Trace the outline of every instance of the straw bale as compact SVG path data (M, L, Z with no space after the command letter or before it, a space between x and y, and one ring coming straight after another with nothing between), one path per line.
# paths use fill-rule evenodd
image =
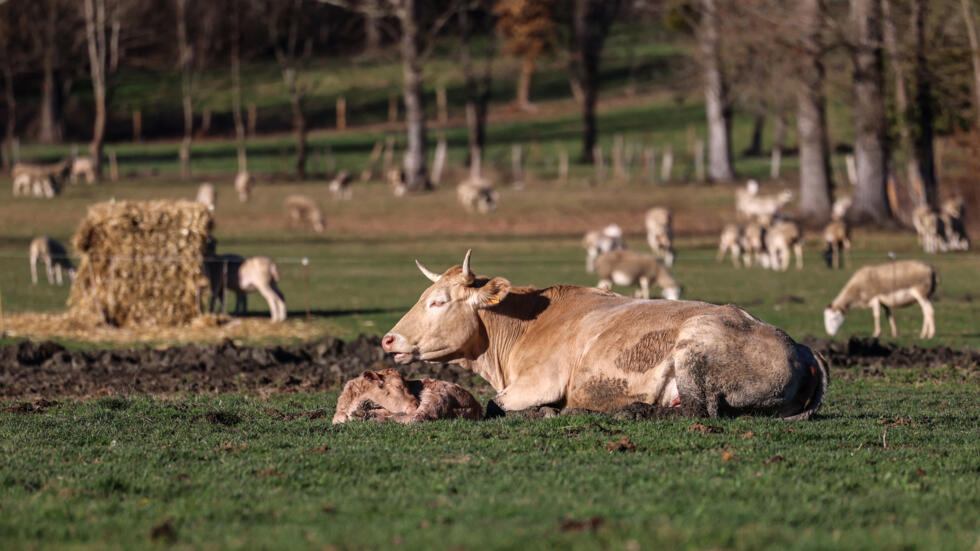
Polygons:
M201 294L207 285L202 266L206 243L213 225L212 214L206 206L194 201L142 201L103 202L92 206L73 237L72 244L81 257L76 278L68 300L69 316L80 323L105 324L121 327L183 326L201 315Z

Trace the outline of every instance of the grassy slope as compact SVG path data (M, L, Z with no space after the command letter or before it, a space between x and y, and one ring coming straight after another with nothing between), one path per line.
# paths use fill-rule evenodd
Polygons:
M689 430L692 421L629 422L581 417L535 421L512 419L478 422L440 422L414 427L357 423L333 428L328 422L335 394L278 396L265 401L249 397L107 398L85 403L66 402L41 415L0 413L0 512L0 545L6 548L62 546L91 549L145 546L153 527L170 518L179 543L199 548L302 548L335 544L344 549L385 548L401 541L406 549L547 549L617 549L665 547L767 549L888 548L966 549L978 541L980 498L976 490L980 435L975 385L909 384L888 380L836 382L821 420L790 425L766 419L719 420L724 434L703 434ZM604 520L595 532L560 531L566 518L585 520L594 515ZM293 414L325 407L326 418L285 421L271 409ZM604 445L625 435L638 446L637 453L607 452ZM230 426L208 422L206 414L217 411L235 415Z

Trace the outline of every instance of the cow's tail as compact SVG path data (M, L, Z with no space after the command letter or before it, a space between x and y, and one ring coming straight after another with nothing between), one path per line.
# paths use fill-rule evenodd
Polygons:
M784 417L785 420L795 421L808 419L820 409L826 394L829 384L829 368L826 360L819 353L811 351L815 365L808 366L806 384L802 385L801 391L810 394L806 396L797 397L803 404L802 411L794 415Z

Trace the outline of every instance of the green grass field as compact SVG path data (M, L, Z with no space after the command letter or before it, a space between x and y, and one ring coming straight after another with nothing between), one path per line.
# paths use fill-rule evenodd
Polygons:
M86 402L64 401L41 415L0 413L0 543L5 549L34 548L114 549L143 547L154 541L194 549L240 548L419 549L625 549L971 549L979 540L980 419L975 385L954 380L908 385L900 375L882 380L835 381L820 420L793 424L763 419L715 420L722 433L692 432L693 420L631 422L585 416L545 420L443 421L412 427L359 422L335 427L328 424L336 394L286 395L263 400L246 396L200 396L107 398ZM626 436L637 451L607 451L606 444ZM326 416L284 421L282 415L322 410Z
M37 415L0 410L0 549L131 549L153 545L192 549L655 549L976 549L980 542L980 413L977 380L950 368L920 378L914 370L889 369L875 375L832 367L831 389L818 420L792 424L765 419L704 420L722 432L692 432L694 420L626 421L594 416L433 423L414 427L360 423L330 426L336 393L257 396L222 395L116 396L87 400L63 400ZM122 181L70 188L58 200L6 199L0 203L0 295L4 315L64 309L68 287L30 286L26 249L32 236L46 234L66 242L92 202L112 199L193 198L199 182L212 180L220 189L215 231L220 252L271 256L279 263L291 319L303 319L308 306L317 330L346 338L388 331L429 283L414 266L415 257L437 271L460 262L466 248L474 248L473 269L523 285L596 284L585 270L581 233L616 221L626 229L630 248L646 251L642 215L653 204L672 207L679 236L675 274L688 298L739 305L797 338L823 334L821 312L857 266L900 258L924 258L936 266L942 277L936 300L937 336L926 343L916 338L922 321L917 306L896 311L902 344L980 348L976 253L925 256L909 231L857 230L851 264L839 273L822 266L817 233L808 234L806 270L778 273L714 262L717 232L732 217L733 188L680 182L689 179L688 128L703 129L704 111L698 102L676 101L662 81L676 48L632 40L627 32L611 40L600 119L601 142L607 153L616 133L659 149L670 143L677 154L672 184L651 185L640 178L590 188L593 168L574 163L568 186L556 183L558 149L578 152L580 121L557 63L545 63L534 90L547 101L540 116L499 116L489 129L488 166L502 190L500 209L488 216L464 214L454 193L466 134L458 124L445 128L453 168L442 189L397 200L380 180L357 185L351 202L330 200L323 177L292 181L292 139L284 134L250 140L249 168L261 178L250 203L240 204L231 189L235 144L220 140L194 143L192 182L177 181L177 143L109 144L119 157ZM341 79L354 65L318 66L315 109L328 109L336 92L356 96L369 115L355 123L377 122L398 74L389 59L357 65L356 78ZM312 133L311 142L318 154L329 148L335 168L361 171L374 144L396 128ZM158 75L132 74L114 97L118 108L171 109L172 85ZM322 203L328 223L324 235L287 225L280 206L285 195L307 193ZM285 108L272 67L258 67L246 76L249 98L271 112ZM524 143L529 185L522 192L509 187L510 147ZM644 54L637 97L627 98L624 47ZM871 334L871 313L851 312L838 339ZM458 74L444 55L431 70L446 77L452 107L458 108ZM767 159L738 156L735 168L746 178L768 175ZM23 158L52 160L69 153L69 146L23 146ZM222 77L201 81L213 108L223 110ZM734 126L736 152L747 144L751 120L739 115ZM794 186L795 157L787 157L785 182L764 184L766 192ZM494 102L503 103L512 67L503 63ZM608 452L605 445L626 436L637 451ZM249 301L254 316L268 312L260 297ZM322 173L325 159L315 154L310 169ZM71 347L108 346L69 340ZM308 275L298 262L310 258ZM0 334L1 345L18 339ZM847 139L844 125L834 135Z

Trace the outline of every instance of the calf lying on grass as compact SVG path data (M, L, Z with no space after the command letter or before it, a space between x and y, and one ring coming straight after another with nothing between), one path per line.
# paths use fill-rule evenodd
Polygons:
M338 401L332 424L344 423L356 419L381 421L390 420L405 424L449 418L462 418L476 420L482 419L482 408L471 394L456 384L432 379L404 380L397 370L389 368L381 371L366 371L359 377L347 382Z

